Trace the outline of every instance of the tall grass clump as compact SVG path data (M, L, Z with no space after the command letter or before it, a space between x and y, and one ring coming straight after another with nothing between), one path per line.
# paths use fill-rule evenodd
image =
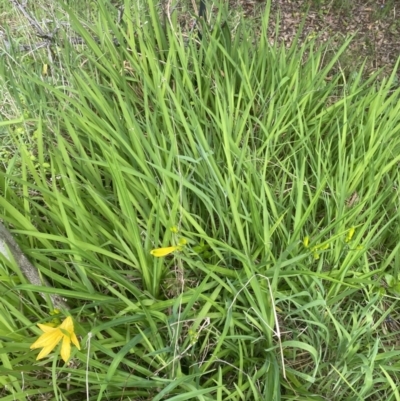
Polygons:
M211 29L202 28L202 36L180 31L174 18L161 20L155 3L139 6L126 1L123 19L117 25L111 5L100 1L96 20L88 25L67 8L70 25L86 44L60 48L50 74L43 76L36 60L13 54L0 60L3 86L14 103L15 117L0 122L0 129L15 142L15 153L4 165L0 182L0 215L30 260L53 287L31 285L12 258L2 257L0 289L1 380L4 400L164 400L400 400L398 369L400 362L396 332L398 285L400 123L399 88L395 86L394 74L381 82L363 77L362 69L351 74L336 73L336 61L351 39L326 61L329 45L317 49L312 40L301 46L295 41L289 49L270 43L268 36L268 6L260 27L238 26L231 37L221 10ZM57 316L72 316L81 346L65 364L56 351L40 361L30 347L40 333L35 324L54 322L54 306L40 297L41 293L63 296L69 306Z

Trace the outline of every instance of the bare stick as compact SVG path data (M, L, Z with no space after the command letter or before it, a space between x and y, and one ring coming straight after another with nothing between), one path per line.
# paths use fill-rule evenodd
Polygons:
M19 3L18 0L10 0L12 4L18 8L25 17L35 28L38 33L38 36L45 38L51 38L52 36L53 35L46 34L42 29L38 22L32 17L29 14L25 9L24 6Z
M32 285L38 286L42 286L44 285L50 287L50 284L44 279L40 276L39 271L35 268L24 254L12 235L5 227L1 222L0 224L0 252L9 260L9 255L7 251L8 249L11 253L19 267L21 271L27 279ZM68 309L68 306L62 298L57 295L51 294L50 297L53 303L55 308L64 308ZM41 297L45 298L45 294L41 293Z

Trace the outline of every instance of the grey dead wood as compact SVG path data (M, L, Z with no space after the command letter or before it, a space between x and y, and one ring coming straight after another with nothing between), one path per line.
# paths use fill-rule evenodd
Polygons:
M9 253L10 251L20 270L30 283L35 286L46 286L51 287L47 280L40 276L38 269L32 264L22 251L12 235L1 222L0 224L0 251L7 259L11 259ZM52 301L55 308L62 309L67 309L69 308L65 301L60 296L53 294L48 295ZM46 298L45 294L40 293L43 298Z

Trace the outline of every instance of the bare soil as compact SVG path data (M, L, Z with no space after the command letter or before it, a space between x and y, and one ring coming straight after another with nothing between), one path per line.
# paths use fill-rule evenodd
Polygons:
M340 58L341 66L344 70L356 70L366 61L364 73L368 75L380 69L383 75L390 74L400 54L400 2L395 0L279 0L272 0L270 28L271 41L277 40L289 46L298 32L302 24L304 24L300 37L301 43L315 37L322 42L330 40L334 46L339 46L348 35L354 36L348 51ZM231 0L230 5L233 9L242 10L245 17L256 20L262 15L265 5L265 1L249 0ZM279 34L276 38L275 31L276 21L279 21Z

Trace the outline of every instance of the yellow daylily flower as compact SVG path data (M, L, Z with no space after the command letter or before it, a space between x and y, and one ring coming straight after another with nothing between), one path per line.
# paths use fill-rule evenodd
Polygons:
M71 342L80 350L79 342L75 334L72 318L69 315L63 322L62 324L55 328L42 324L38 324L38 326L44 333L29 347L32 349L42 348L36 360L44 359L58 344L62 339L61 356L64 361L67 362L71 353Z
M155 257L163 257L168 255L172 253L177 250L181 250L181 246L170 246L172 247L167 247L154 249L150 251L150 254Z

